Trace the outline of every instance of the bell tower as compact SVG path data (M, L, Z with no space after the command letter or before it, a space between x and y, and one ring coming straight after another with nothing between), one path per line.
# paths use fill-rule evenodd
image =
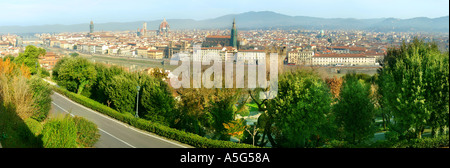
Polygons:
M231 31L230 42L230 46L231 46L235 48L239 47L238 46L237 41L237 31L235 23L235 19L233 19L233 22Z

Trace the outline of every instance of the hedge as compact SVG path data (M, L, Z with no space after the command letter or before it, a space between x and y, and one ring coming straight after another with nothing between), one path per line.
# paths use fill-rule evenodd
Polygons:
M380 140L374 143L370 144L353 145L345 141L334 140L328 143L323 147L326 148L437 148L448 147L449 145L449 135L442 135L434 138L428 137L420 139L402 140Z
M395 146L392 147L403 148L433 148L448 147L449 145L449 135L443 135L433 138L424 138L420 139L404 140L399 142L393 145Z
M57 92L80 104L93 110L109 116L120 121L139 129L154 133L160 136L175 140L179 142L183 143L199 148L259 148L253 145L236 143L228 141L215 140L200 136L196 134L186 132L146 120L121 113L107 106L86 97L68 91L62 88L52 86L52 89Z

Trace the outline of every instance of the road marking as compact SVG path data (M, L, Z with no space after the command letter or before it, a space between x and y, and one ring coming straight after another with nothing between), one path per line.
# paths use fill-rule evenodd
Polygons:
M56 92L53 92L56 94L60 96L74 104L79 106L100 116L104 118L112 121L122 125L135 131L145 135L149 136L153 138L155 138L168 143L178 146L182 148L188 148L188 147L171 141L167 140L155 135L152 135L148 133L138 129L126 124L121 122L106 115L95 111L91 109L79 104L80 103L75 102L68 98Z
M128 143L124 141L119 138L118 138L111 134L98 127L99 130L114 138L119 141L133 148L137 148ZM64 112L68 113L73 117L75 116L63 108L52 101L52 105L53 104L64 111Z
M107 132L100 128L98 128L99 130L105 133L118 140L129 146L133 148L137 148L128 143L122 140Z
M64 112L69 113L73 118L75 115L69 112L63 108L52 101L52 105L53 104L64 111Z

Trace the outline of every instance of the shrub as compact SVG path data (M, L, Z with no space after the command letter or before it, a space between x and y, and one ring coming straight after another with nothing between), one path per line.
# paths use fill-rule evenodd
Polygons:
M382 140L370 145L370 147L381 148L435 148L448 147L449 145L449 136L447 135L442 135L434 138L430 138L414 139L407 140L409 139L399 140Z
M448 147L449 145L449 136L447 135L443 135L445 136L439 136L435 138L430 138L414 139L407 141L401 141L398 146L400 147L411 148L429 148Z
M72 118L76 126L77 130L77 142L78 146L83 147L93 147L100 137L99 131L98 130L97 125L90 121L84 118L77 116L76 116Z
M73 120L68 116L63 116L65 117L58 117L50 119L44 126L43 130L42 131L42 135L43 147L46 148L76 148L77 146L77 131L76 126Z
M72 100L85 106L91 109L109 116L134 127L143 130L154 133L158 135L184 143L195 147L202 148L255 148L255 146L246 144L238 144L233 142L227 141L214 140L199 136L198 134L189 133L179 130L146 120L134 117L128 113L123 114L109 107L86 97L67 91L67 90L55 87L52 86L53 90L66 96Z
M31 132L36 136L37 136L41 133L43 129L43 125L39 122L37 120L30 118L28 118L24 120L25 123L28 127Z
M33 90L33 107L36 109L32 117L38 121L42 121L47 118L47 116L51 108L51 101L52 101L50 96L51 94L51 90L48 83L37 77L33 76L30 81L32 92Z
M324 149L325 148L349 148L353 145L351 143L350 145L347 141L333 140L332 141L325 143Z

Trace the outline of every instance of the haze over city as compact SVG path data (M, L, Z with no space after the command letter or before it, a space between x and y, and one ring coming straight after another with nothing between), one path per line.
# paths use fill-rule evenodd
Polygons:
M306 16L328 18L354 18L359 19L382 18L392 18L406 19L418 17L422 17L435 18L449 15L448 0L433 0L429 1L417 0L400 0L392 1L388 0L368 1L351 0L339 1L330 0L314 1L297 1L287 0L267 1L247 0L237 1L233 0L225 1L219 1L197 0L193 1L173 0L168 1L144 0L129 1L113 0L104 1L106 0L92 1L88 0L70 1L46 0L39 1L21 0L15 1L0 1L0 15L5 16L9 16L3 18L0 26L22 26L56 24L76 24L85 23L90 20L94 20L98 23L155 20L163 18L172 19L189 19L200 20L213 18L229 14L235 14L253 11L271 11L292 16Z

